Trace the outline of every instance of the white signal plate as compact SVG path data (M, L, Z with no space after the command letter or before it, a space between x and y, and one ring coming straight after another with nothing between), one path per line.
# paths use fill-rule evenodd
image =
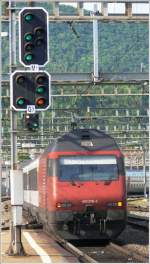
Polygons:
M28 113L33 114L36 112L35 105L27 105L27 113L30 114Z

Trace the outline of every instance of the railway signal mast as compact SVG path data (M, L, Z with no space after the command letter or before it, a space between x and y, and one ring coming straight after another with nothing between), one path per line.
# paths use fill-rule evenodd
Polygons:
M37 7L31 7L29 8L23 8L19 14L19 58L20 62L24 67L29 68L29 70L23 71L17 70L11 73L10 79L11 97L11 157L11 194L12 216L13 221L12 224L11 240L8 252L9 255L21 255L25 254L22 244L21 239L22 208L23 202L23 178L22 171L17 169L17 139L15 131L17 129L16 114L17 111L25 111L24 120L26 128L31 131L35 131L39 125L39 116L37 112L47 110L51 104L51 76L45 71L39 70L39 67L43 67L49 62L48 47L49 38L48 40L48 14L45 9ZM15 14L11 11L14 7L14 3L10 2L10 15L11 21L10 44L11 42L10 49L11 58L10 65L15 65L15 54L14 50L15 42Z

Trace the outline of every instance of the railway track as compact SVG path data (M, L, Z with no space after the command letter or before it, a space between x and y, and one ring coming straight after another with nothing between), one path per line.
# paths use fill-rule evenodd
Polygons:
M49 233L45 231L49 236L53 238L56 242L68 251L78 258L79 262L86 263L107 263L111 262L115 263L124 262L126 263L133 262L145 263L149 261L148 260L146 256L141 256L141 254L137 252L133 252L132 250L126 249L123 246L116 243L105 241L105 245L99 240L91 240L87 241L81 240L74 242L69 242L60 237L59 235L55 234L49 234ZM33 224L34 225L29 225L28 228L41 228L41 225Z
M86 263L97 263L95 262L104 263L118 263L122 262L126 263L135 262L144 263L148 262L148 258L149 257L141 255L136 249L134 253L131 247L130 249L130 243L125 245L129 246L129 248L128 249L124 248L125 244L121 243L115 241L115 243L108 243L105 245L101 245L101 244L100 240L96 246L93 241L91 245L90 243L85 246L80 245L76 246L72 243L65 240L56 235L56 236L52 238L59 243L59 244L78 258L79 262ZM148 230L148 217L139 216L130 214L128 216L128 224L133 227L142 231L143 230L145 234ZM41 228L41 225L35 224L30 224L23 227L26 228L33 229L37 228ZM8 229L9 227L9 222L7 219L6 222L2 229Z
M134 263L132 262L147 263L148 261L148 257L146 256L142 256L140 252L133 252L132 248L130 249L124 248L124 244L114 241L116 242L111 242L105 241L105 245L102 241L94 240L96 241L92 240L84 242L83 241L79 241L75 243L66 241L56 234L57 235L52 235L46 232L49 236L53 238L56 242L68 251L78 258L79 262L86 263L123 263ZM41 229L41 225L35 224L31 224L29 225L25 225L24 228L33 229ZM136 228L140 228L138 224L133 223L134 227L136 225ZM143 231L146 231L145 227Z
M144 263L148 262L148 258L145 256L141 256L141 254L137 252L133 252L132 250L126 249L122 246L115 243L110 242L109 244L98 246L84 247L80 247L80 250L84 252L89 255L93 259L99 263L134 263L132 262Z
M77 247L71 243L63 239L58 235L57 234L55 235L50 235L52 238L64 248L78 258L79 262L86 263L97 263L97 261L91 257L86 253L81 250ZM46 232L48 235L50 234Z
M132 211L145 212L149 212L149 208L147 207L140 206L136 206L128 205L128 211Z
M128 218L127 222L130 226L131 225L136 228L144 230L146 233L149 229L149 218L147 217L137 215L129 214L128 213Z

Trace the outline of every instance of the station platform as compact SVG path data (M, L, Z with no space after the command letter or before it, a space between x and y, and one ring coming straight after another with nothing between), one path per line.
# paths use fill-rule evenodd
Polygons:
M79 260L69 252L67 251L59 245L50 237L46 234L42 232L44 231L40 229L33 230L26 229L22 230L22 242L24 249L26 253L26 256L8 256L6 253L9 247L10 241L10 231L8 230L3 230L1 233L1 240L2 244L1 249L2 247L1 254L1 259L2 263L34 263L46 263L44 264L53 263L79 263Z

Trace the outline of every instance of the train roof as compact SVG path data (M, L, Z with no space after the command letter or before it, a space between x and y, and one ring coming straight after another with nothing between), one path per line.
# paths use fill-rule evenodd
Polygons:
M49 145L44 152L44 153L56 151L80 151L87 150L85 151L105 150L119 150L119 148L117 144L113 138L105 133L101 131L94 129L76 129L66 133L58 138Z

